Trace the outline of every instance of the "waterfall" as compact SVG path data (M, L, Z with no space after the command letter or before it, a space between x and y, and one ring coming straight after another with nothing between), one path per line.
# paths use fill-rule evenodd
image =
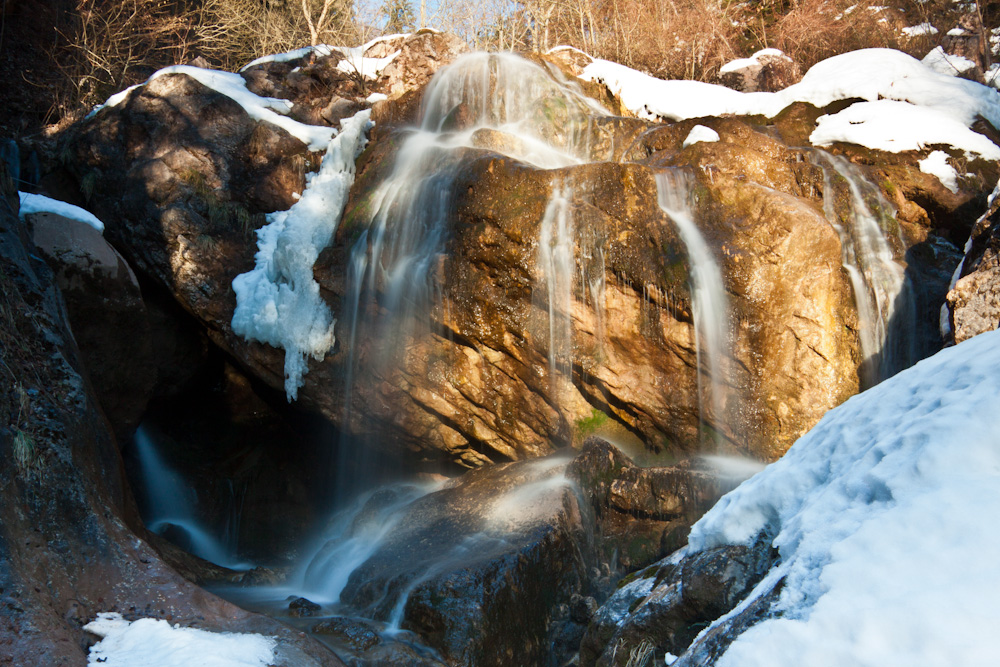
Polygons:
M423 97L420 125L401 142L391 173L371 199L372 216L351 246L347 271L347 311L341 314L346 343L345 402L345 431L350 431L353 384L385 371L398 361L407 340L419 334L418 327L431 327L433 310L440 301L440 273L454 208L454 184L464 166L467 148L486 148L540 168L557 168L581 163L589 156L590 117L605 114L595 103L559 82L539 66L511 54L474 53L463 56L436 74ZM560 275L555 286L563 303L551 303L554 347L549 348L551 377L567 377L571 352L567 330L572 286L573 246L568 191L555 193L546 214L552 238L541 245L553 263L545 275ZM349 434L341 444L337 470L364 468L365 447L349 441ZM364 360L359 357L358 342L361 337L369 344Z
M573 352L572 341L572 312L573 286L576 263L574 256L575 241L570 203L573 189L563 186L556 189L550 198L540 227L538 263L544 276L549 328L549 366L550 392L554 400L558 401L566 382L571 381Z
M691 303L696 339L698 394L700 417L703 426L713 423L714 441L718 445L728 424L726 401L730 380L725 374L724 363L729 351L728 320L728 304L721 270L694 221L691 206L691 192L690 177L685 171L667 170L655 174L659 206L675 224L678 232L687 249L690 266Z
M182 548L199 557L221 566L233 569L249 569L252 565L239 561L235 556L238 535L239 513L235 502L227 521L225 542L199 517L196 491L186 484L182 476L168 465L158 451L156 443L145 427L141 426L137 430L133 441L137 460L141 474L141 482L136 489L140 505L144 508L143 519L148 529L157 534L163 535ZM237 494L242 504L242 494L233 493L234 499Z
M863 389L872 386L912 364L914 360L912 337L915 316L911 291L906 281L904 267L895 260L893 249L882 227L887 224L895 225L895 210L883 196L877 186L869 182L857 167L844 158L816 149L811 153L812 161L823 169L824 179L823 203L825 216L839 235L842 249L842 263L852 285L859 321L859 335L863 358L859 372Z

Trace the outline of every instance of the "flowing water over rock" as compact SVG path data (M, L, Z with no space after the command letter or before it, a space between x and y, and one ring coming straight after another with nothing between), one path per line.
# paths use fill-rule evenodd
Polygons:
M721 441L720 428L728 427L727 396L731 382L724 367L730 354L729 331L729 311L722 272L694 220L690 200L692 196L690 177L683 171L669 170L656 173L657 192L659 205L675 224L686 246L691 267L690 277L698 363L698 396L702 429L701 439L713 441L717 446ZM708 427L710 413L716 426L712 439L705 437L704 429Z
M841 238L843 265L850 278L855 298L859 320L861 345L864 359L859 371L863 387L872 386L914 363L913 333L915 316L911 289L906 280L904 266L897 261L893 243L900 246L894 208L882 195L877 186L868 181L857 167L844 158L816 149L811 154L813 161L824 169L824 213Z
M133 443L142 477L136 487L144 512L143 519L149 530L165 537L187 551L217 565L232 569L248 569L253 566L236 558L237 540L241 512L235 494L227 523L221 530L214 530L199 518L197 493L183 478L168 465L157 450L156 442L143 426L136 431Z
M541 168L556 168L579 163L588 155L591 117L605 113L593 102L552 78L541 67L511 54L474 53L463 57L434 78L424 96L420 127L405 138L390 175L372 196L370 225L358 231L349 254L345 319L348 350L345 378L345 424L350 424L354 383L395 362L408 339L433 327L431 311L442 308L441 270L455 207L455 183L466 165L466 148L485 147ZM560 383L570 378L572 353L570 307L575 269L573 228L569 205L573 190L569 186L553 191L542 225L538 262L546 278L550 333L549 356L551 391L556 402ZM349 461L341 460L338 470L362 470L378 463L358 464L358 458L368 456L348 437L340 448ZM377 342L367 359L357 358L358 331ZM341 478L339 486L346 487L348 480Z

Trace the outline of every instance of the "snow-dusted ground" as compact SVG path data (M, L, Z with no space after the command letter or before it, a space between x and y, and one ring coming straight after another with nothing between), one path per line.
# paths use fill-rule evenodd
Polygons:
M30 213L48 212L53 213L64 217L82 222L103 233L105 227L103 222L91 213L80 207L42 195L19 192L19 217L23 218Z
M726 544L750 544L762 530L772 531L782 562L750 596L755 597L782 575L786 581L777 603L784 616L759 623L737 638L719 662L719 666L831 666L995 665L1000 652L1000 579L997 575L1000 537L995 518L1000 515L1000 386L1000 332L989 332L945 350L833 409L783 457L727 495L691 529L688 553Z
M793 102L805 102L821 108L837 100L860 98L868 102L850 106L838 113L822 117L810 141L818 147L841 141L890 151L911 150L935 144L946 144L989 159L1000 159L1000 148L969 128L980 115L1000 128L1000 93L986 86L939 72L904 53L889 49L864 49L835 56L813 66L798 83L775 93L743 93L717 85L693 81L664 81L609 61L596 60L584 69L580 78L604 82L622 101L625 106L641 117L677 120L720 115L759 115L774 117Z
M308 175L306 187L300 198L289 210L267 215L268 224L257 231L259 249L255 257L256 267L233 280L237 303L232 322L233 331L248 340L257 340L285 350L285 390L289 400L295 399L305 373L308 355L321 360L334 343L334 318L319 292L319 286L313 276L313 266L319 254L330 242L338 226L355 174L355 160L367 142L366 134L371 125L369 109L342 121L342 130L330 142L318 172Z
M258 634L216 633L198 629L170 625L167 621L145 618L130 623L117 613L100 613L96 620L83 627L103 639L90 648L88 664L109 667L266 667L274 661L275 639Z

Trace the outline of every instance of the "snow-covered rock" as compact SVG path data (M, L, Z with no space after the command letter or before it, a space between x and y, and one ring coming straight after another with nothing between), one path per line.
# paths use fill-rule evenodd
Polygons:
M1000 406L1000 333L990 332L947 349L833 409L782 458L726 496L693 527L688 545L671 567L680 568L719 549L753 549L765 541L778 551L770 570L732 610L717 618L688 645L675 665L952 665L987 665L1000 651L1000 637L993 630L1000 621L1000 581L993 575L1000 539L992 520L1000 510L1000 435L994 417ZM665 586L674 585L671 577L658 576L659 583L629 617L634 616ZM734 581L740 573L720 571L713 585ZM657 647L660 660L666 650L677 654L676 645L664 642Z
M750 57L731 61L722 66L719 71L719 82L724 86L743 92L774 92L785 88L801 79L802 75L798 64L780 50L772 48L768 48L756 52Z

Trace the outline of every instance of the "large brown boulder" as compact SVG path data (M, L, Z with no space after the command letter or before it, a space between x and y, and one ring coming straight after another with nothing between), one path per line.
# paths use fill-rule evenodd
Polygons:
M350 301L345 274L352 246L374 215L374 194L390 175L406 136L392 128L392 119L408 117L416 92L379 105L374 117L385 124L358 163L358 176L336 238L316 264L315 277L336 318L338 346L310 366L299 399L350 433L378 445L402 446L425 459L449 459L464 466L536 456L579 438L582 426L595 419L615 424L649 449L690 452L708 444L771 459L857 387L857 326L837 238L814 197L821 175L801 155L740 120L716 122L722 141L682 147L691 123L658 129L642 120L605 117L576 98L542 94L543 115L533 117L535 136L569 150L584 150L584 164L542 170L514 157L530 149L522 138L492 130L477 131L469 148L454 154L451 212L445 226L445 250L433 273L441 298L416 317L424 323L394 321L379 300L363 305L353 348L348 350ZM96 212L109 222L108 235L138 269L152 276L205 324L210 337L273 387L283 385L282 351L238 338L229 327L235 304L231 280L252 267L253 232L263 213L288 206L295 196L295 178L314 159L300 142L271 124L251 120L236 103L183 75L162 76L80 127L72 148L80 178ZM674 166L688 174L695 217L712 255L721 263L731 307L725 337L729 340L712 402L699 361L689 288L689 249L657 202L656 172ZM554 193L563 193L574 236L568 241L577 268L567 303L550 312L546 272L538 255L543 223ZM466 127L475 119L459 104L441 120L451 130ZM570 325L563 349L552 351L552 324ZM403 332L387 356L382 331L387 324ZM524 76L547 76L536 66ZM538 90L561 90L552 81ZM359 379L347 391L345 377Z

